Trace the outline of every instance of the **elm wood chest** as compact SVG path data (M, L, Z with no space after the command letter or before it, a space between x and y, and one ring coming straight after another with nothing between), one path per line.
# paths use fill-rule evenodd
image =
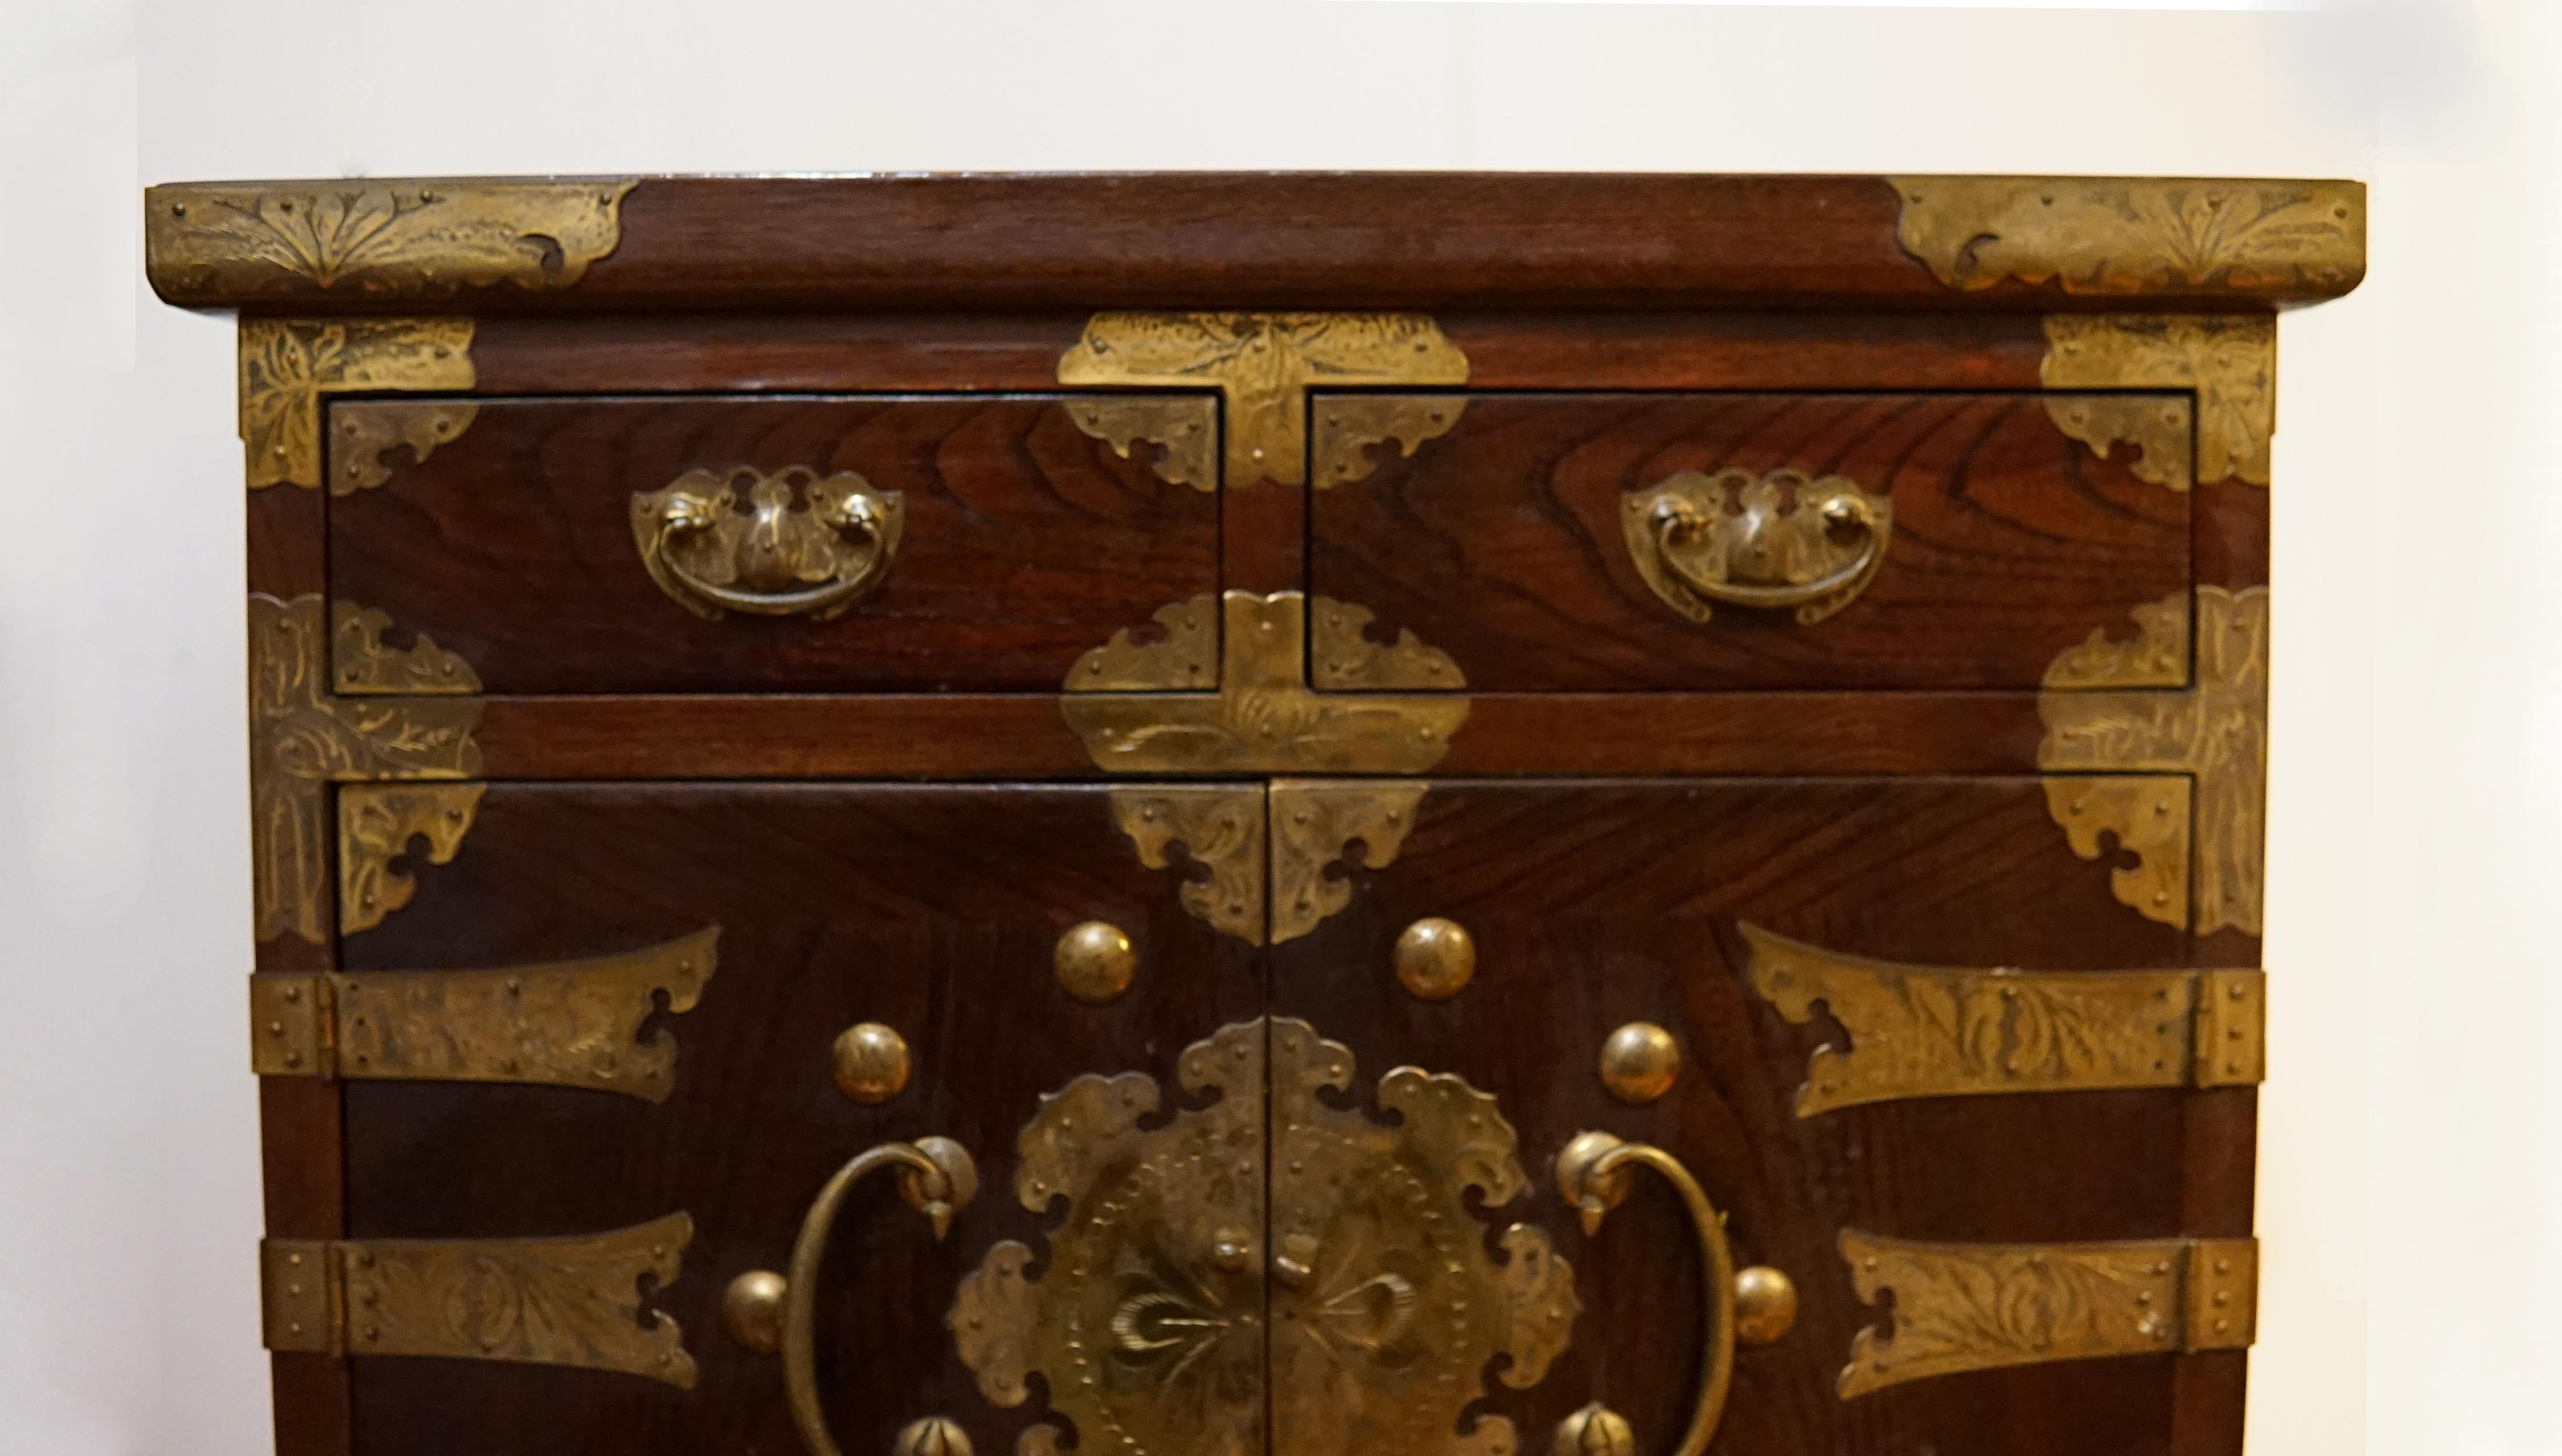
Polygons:
M257 959L249 990L267 1149L266 1330L284 1456L511 1453L1124 1456L2228 1456L2239 1449L2259 1251L2253 1235L2275 310L2344 293L2363 273L2364 192L2355 183L2008 177L1174 176L380 181L159 186L145 199L152 283L173 304L238 309L247 490Z

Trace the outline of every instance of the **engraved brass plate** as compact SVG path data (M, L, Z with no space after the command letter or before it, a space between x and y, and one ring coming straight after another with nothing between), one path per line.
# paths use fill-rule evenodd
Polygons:
M620 244L620 206L636 180L491 179L388 182L351 181L287 184L173 184L146 191L146 249L150 276L170 292L243 294L278 300L312 299L341 291L376 297L441 297L505 281L533 291L569 286Z
M1468 405L1464 397L1452 395L1348 395L1323 398L1315 405L1315 488L1322 489L1367 479L1376 464L1372 448L1393 443L1404 457L1412 457L1424 443L1450 432Z
M1889 179L1903 199L1898 235L1904 249L1953 288L1984 289L2011 278L2033 284L2052 282L2067 293L2107 295L2185 289L2340 291L2362 278L2365 267L2365 189L2354 183L2298 180L1901 176Z
M414 634L413 645L406 650L388 646L382 637L393 626L387 614L341 602L334 608L331 646L333 689L341 695L412 695L470 694L480 692L482 686L466 660L441 647L425 633Z
M1496 1263L1470 1199L1499 1208L1528 1190L1511 1130L1489 1098L1455 1077L1399 1067L1380 1081L1377 1105L1396 1125L1325 1101L1353 1085L1353 1056L1300 1020L1264 1019L1226 1027L1183 1053L1178 1071L1188 1094L1216 1099L1145 1129L1162 1102L1157 1082L1142 1074L1082 1077L1047 1098L1019 1139L1018 1200L1037 1213L1064 1205L1043 1274L1029 1279L1030 1247L1002 1241L962 1284L950 1320L961 1357L994 1404L1022 1405L1032 1372L1045 1375L1051 1407L1077 1424L1081 1451L1103 1456L1267 1450L1301 1456L1372 1451L1509 1454L1516 1446L1510 1421L1485 1415L1457 1433L1494 1357L1507 1358L1497 1378L1517 1388L1535 1384L1567 1343L1577 1308L1570 1269L1538 1229L1516 1223L1500 1236L1507 1258ZM1023 1449L1054 1447L1055 1428L1034 1427Z
M2042 972L1913 966L1842 955L1742 924L1752 987L1791 1022L1807 1023L1819 1001L1850 1035L1848 1048L1824 1045L1813 1052L1795 1107L1800 1118L1865 1103L1939 1096L2242 1084L2260 1081L2264 1062L2265 976L2257 971Z
M1151 629L1118 631L1104 645L1085 651L1068 675L1063 689L1070 692L1210 690L1218 684L1220 600L1209 593L1156 611Z
M450 863L473 821L486 785L476 783L348 785L339 791L338 838L340 877L339 927L342 937L378 926L390 913L407 905L417 891L415 877L392 870L391 862L406 855L413 840L425 840L427 863Z
M1354 843L1363 845L1361 864L1366 869L1381 868L1396 859L1428 786L1420 782L1361 781L1278 781L1271 786L1272 841L1272 944L1301 938L1349 904L1356 884L1350 877L1334 877L1332 867L1347 860Z
M2041 381L2049 390L2193 390L2195 480L2204 484L2233 479L2264 486L2270 482L2275 413L2276 324L2271 316L2201 317L2182 315L2050 315L2043 326L2049 343L2041 365ZM2137 475L2186 489L2191 440L2153 407L2130 399L2110 407L2081 399L2048 403L2057 427L2104 456L2117 441L2128 441L2142 451Z
M1055 376L1062 385L1217 389L1226 399L1225 485L1237 489L1265 480L1295 486L1306 480L1308 455L1306 396L1312 388L1465 384L1468 361L1426 315L1393 313L1103 312L1091 316L1078 343L1061 356Z
M644 1041L639 1036L663 991L670 1013L690 1011L716 967L718 927L632 953L573 961L490 969L251 977L256 1073L373 1079L487 1081L582 1087L662 1102L672 1089L675 1038L663 1029Z
M1206 879L1186 879L1179 893L1187 910L1218 931L1258 945L1265 943L1267 838L1265 790L1258 786L1171 786L1112 789L1109 796L1118 825L1132 840L1144 866L1162 869L1171 866L1170 848L1179 844L1190 863L1207 867Z
M1106 442L1118 455L1128 459L1135 444L1143 440L1160 448L1152 466L1161 479L1206 492L1217 490L1217 423L1215 402L1199 396L1094 396L1070 400L1066 407L1070 419L1088 436Z
M1886 1339L1870 1328L1858 1332L1836 1388L1844 1400L1910 1380L1971 1370L2073 1360L2248 1347L2255 1337L2257 1243L2248 1239L2195 1239L2066 1244L1927 1243L1893 1239L1845 1229L1839 1243L1860 1299L1873 1302L1890 1289L1895 1299Z
M1410 629L1400 629L1392 642L1379 641L1368 634L1374 615L1370 609L1319 597L1312 604L1311 671L1316 688L1332 691L1455 690L1465 686L1465 677L1450 655L1421 641Z
M694 1229L689 1215L679 1212L640 1225L589 1236L485 1240L266 1241L261 1248L268 1349L335 1355L433 1357L571 1366L640 1375L690 1389L697 1371L673 1317L644 1307L642 1280L661 1291L674 1281Z
M331 452L333 464L328 483L331 495L346 495L387 484L390 474L389 455L393 450L406 447L415 462L424 463L437 449L459 438L476 419L478 405L473 402L413 402L365 401L339 404L331 415L335 437Z
M328 322L248 317L239 324L239 427L245 450L248 488L286 483L313 489L322 483L320 406L323 395L347 392L469 390L477 379L468 354L474 324L467 318L354 318ZM362 423L350 456L352 469L339 493L368 482L388 442L376 444Z

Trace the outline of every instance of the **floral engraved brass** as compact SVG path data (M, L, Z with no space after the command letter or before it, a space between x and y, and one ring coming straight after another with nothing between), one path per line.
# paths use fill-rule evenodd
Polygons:
M478 699L466 696L340 697L328 692L330 648L323 599L315 594L286 601L255 594L249 600L253 837L257 936L267 941L289 932L317 945L326 940L331 886L329 784L372 780L459 780L478 773L481 758L470 736L482 710ZM451 684L457 659L423 640L407 652L381 647L379 616L341 603L337 620L340 658L365 682Z
M1132 649L1122 637L1072 670L1060 701L1062 713L1098 767L1115 772L1156 774L1280 773L1415 774L1436 764L1470 711L1467 699L1459 695L1319 694L1306 683L1308 599L1293 591L1263 596L1231 590L1222 597L1223 640L1217 694L1076 691L1093 680L1161 681L1190 671L1197 643L1190 629L1170 628L1164 639ZM1101 675L1090 669L1098 660L1110 665Z
M824 622L841 614L881 585L897 552L904 526L903 496L875 488L859 473L844 470L824 477L799 465L771 473L740 465L726 471L691 470L660 489L631 497L631 529L644 570L668 598L705 620L719 620L731 610L757 616L803 616Z
M1503 1454L1516 1448L1511 1422L1494 1415L1459 1424L1498 1355L1497 1378L1519 1389L1535 1384L1566 1346L1578 1308L1571 1271L1539 1229L1518 1223L1503 1232L1498 1264L1469 1198L1499 1208L1528 1190L1512 1131L1491 1100L1456 1077L1399 1067L1379 1082L1376 1105L1395 1125L1325 1100L1353 1086L1353 1056L1300 1020L1265 1019L1228 1026L1185 1052L1178 1067L1187 1094L1216 1099L1144 1130L1162 1095L1147 1075L1083 1076L1049 1097L1018 1139L1017 1197L1036 1213L1064 1204L1042 1275L1026 1278L1032 1249L1003 1241L962 1284L950 1320L959 1352L994 1404L1022 1405L1033 1371L1046 1376L1050 1407L1076 1424L1080 1451L1105 1456L1265 1450L1268 1381L1271 1448L1304 1456L1345 1456L1369 1450ZM1055 1449L1058 1431L1036 1425L1021 1449Z
M2308 297L2344 291L2362 277L2365 267L2365 197L2356 183L2285 180L1905 176L1889 178L1903 200L1898 234L1903 248L1952 288L1985 289L2011 278L2032 284L2053 283L2067 293L2108 295L2180 290L2296 291Z
M1263 480L1296 486L1307 478L1307 391L1340 387L1465 384L1468 362L1427 315L1395 313L1103 312L1091 316L1079 341L1057 365L1057 381L1071 387L1218 389L1226 402L1225 485L1238 489Z
M283 301L314 299L342 291L371 296L444 297L505 281L530 291L567 287L620 244L620 207L637 180L552 181L531 179L396 182L352 180L341 182L237 185L193 184L154 186L145 193L148 271L156 286L175 296L210 292Z
M1795 1106L1801 1119L1859 1104L1939 1096L2242 1084L2260 1081L2264 1060L2265 977L2258 971L2042 972L1913 966L1844 955L1741 924L1752 987L1790 1022L1807 1023L1819 1001L1849 1034L1849 1046L1823 1045L1813 1051Z
M344 786L339 792L340 935L352 935L380 924L391 912L407 905L416 893L416 879L390 869L391 861L406 854L413 839L425 839L428 863L450 863L472 822L486 784L454 783L450 784L368 784Z
M659 1291L674 1282L694 1225L681 1211L636 1226L588 1236L554 1238L320 1241L268 1240L261 1249L269 1350L338 1355L436 1357L577 1367L640 1375L690 1390L697 1372L674 1318L643 1303L642 1280Z
M339 694L425 695L469 694L480 692L479 679L462 657L439 647L427 634L416 634L410 649L386 646L382 635L393 626L388 614L342 602L332 612L331 657L334 687Z
M2269 609L2268 589L2199 586L2194 595L2194 684L2187 693L2123 689L2158 679L2172 623L2185 619L2179 596L2137 611L2140 637L2132 643L2109 642L2102 634L2060 655L2047 672L2039 704L2046 731L2040 754L2051 812L2085 859L2100 856L2104 832L2143 857L2140 866L2116 874L2117 897L2147 916L2205 934L2229 928L2257 936L2261 930ZM2155 849L2187 844L2176 865Z
M1330 874L1334 865L1347 861L1352 843L1363 844L1362 868L1373 870L1394 862L1428 787L1422 782L1357 780L1349 781L1276 781L1271 787L1272 842L1272 944L1303 937L1350 903L1355 881Z
M2113 446L2124 442L2133 448L2126 466L2137 478L2181 492L2191 489L2192 408L2186 397L2125 394L2051 396L2043 401L2048 414L2062 435L2088 445L2096 456L2108 459Z
M717 926L679 939L630 953L563 962L488 969L380 972L308 976L264 974L251 978L256 1073L369 1079L506 1082L586 1088L662 1102L671 1092L676 1046L669 1031L640 1037L664 992L668 1013L690 1011L717 966Z
M254 489L283 483L316 489L322 482L320 405L323 395L356 391L456 391L472 389L477 379L468 355L474 324L467 318L352 318L326 322L248 317L239 323L239 429L245 448L248 488ZM377 466L361 466L356 479ZM379 449L366 458L379 460Z
M1166 482L1213 493L1217 488L1217 424L1215 403L1202 396L1092 396L1067 401L1067 415L1085 435L1106 442L1122 458L1129 458L1135 443L1143 440L1160 447L1152 468Z
M1813 477L1792 468L1763 473L1732 468L1713 475L1687 470L1622 498L1623 533L1635 569L1656 597L1692 623L1709 623L1716 605L1792 611L1800 625L1818 624L1847 606L1864 591L1885 560L1894 527L1892 499L1841 475Z
M2231 479L2267 486L2271 477L2271 441L2275 427L2275 318L2266 315L2227 317L2176 315L2049 315L2043 323L2048 342L2040 379L2049 390L2175 390L2195 392L2194 479L2205 484ZM2168 428L2163 417L2131 402L2106 407L2083 400L2048 403L2057 427L2104 456L2115 442L2127 441L2143 452L2136 473L2179 489L2190 472L2184 460L2163 461L2153 454L2158 449L2183 456L2191 447L2187 437Z
M1905 1381L1971 1370L2084 1359L2248 1347L2255 1337L2257 1246L2254 1240L2169 1240L2065 1244L1926 1243L1844 1230L1839 1241L1859 1299L1872 1302L1891 1289L1895 1299L1886 1339L1873 1329L1859 1330L1836 1387L1845 1400Z
M1315 452L1314 488L1323 489L1366 479L1374 469L1373 447L1393 442L1403 456L1411 458L1423 444L1450 432L1466 409L1466 398L1454 395L1344 395L1321 398L1315 405Z
M424 463L436 449L460 437L477 416L476 402L415 402L361 401L339 404L331 415L335 436L328 487L332 495L347 495L386 484L390 477L389 452L405 446L416 462Z
M1315 685L1322 690L1454 690L1465 686L1465 677L1449 654L1422 642L1409 628L1399 630L1393 642L1380 642L1368 635L1374 614L1369 609L1320 597L1313 600L1311 668Z
M1219 601L1214 595L1206 594L1160 609L1154 616L1155 636L1135 641L1131 631L1117 632L1106 644L1083 653L1062 686L1068 692L1207 690L1217 684L1219 655Z
M1161 869L1171 866L1170 846L1180 844L1189 862L1207 868L1207 878L1186 880L1180 892L1184 907L1217 931L1259 945L1265 941L1266 860L1265 792L1261 786L1166 786L1145 788L1114 788L1109 796L1118 824L1132 840L1144 866Z

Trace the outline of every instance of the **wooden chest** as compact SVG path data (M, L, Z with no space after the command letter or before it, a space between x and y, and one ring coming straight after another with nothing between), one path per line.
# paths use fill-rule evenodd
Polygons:
M323 182L161 186L147 194L152 283L173 304L240 309L257 885L252 1066L266 1080L266 1328L285 1456L863 1454L907 1456L2226 1456L2238 1450L2259 1257L2253 1235L2275 308L2342 294L2363 272L2364 192L2355 183L1997 177L1162 176Z

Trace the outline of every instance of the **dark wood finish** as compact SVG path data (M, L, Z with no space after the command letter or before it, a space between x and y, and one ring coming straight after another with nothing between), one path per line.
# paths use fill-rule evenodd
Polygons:
M415 464L399 450L389 484L330 500L329 568L332 591L461 654L491 693L919 690L1055 691L1081 654L1169 604L1217 589L1217 496L1169 482L1079 430L1058 398L489 401L461 438ZM833 621L731 615L708 622L673 601L646 575L630 524L631 500L693 470L741 466L859 471L873 486L905 497L905 535L880 588Z
M2129 612L2189 585L2189 495L2143 481L2060 432L2039 399L2021 396L1474 395L1452 431L1404 458L1387 450L1370 479L1315 492L1309 590L1375 610L1382 640L1404 628L1452 655L1472 688L1493 691L1860 688L2035 688L2057 654L2100 629L2123 637ZM1894 500L1894 526L1883 566L1856 601L1819 624L1801 625L1790 611L1720 607L1704 626L1676 614L1640 578L1621 526L1621 499L1681 471L1785 469L1845 476Z
M1682 1428L1695 1370L1697 1248L1670 1189L1650 1180L1588 1240L1554 1189L1546 1166L1574 1133L1594 1127L1673 1149L1729 1217L1738 1261L1776 1264L1796 1280L1804 1304L1797 1326L1778 1347L1743 1353L1716 1449L1727 1456L1901 1456L1927 1449L1990 1456L2159 1452L2173 1401L2169 1358L2089 1361L1917 1381L1844 1402L1832 1390L1856 1330L1873 1322L1832 1242L1843 1226L1910 1238L2037 1241L2162 1237L2184 1233L2183 1093L2139 1092L1937 1099L1854 1107L1800 1120L1791 1103L1822 1030L1786 1023L1747 987L1738 920L1849 953L1926 964L2112 970L2181 964L2181 933L2128 914L2109 892L2106 867L2063 852L2035 780L1901 779L1699 783L1434 784L1393 865L1355 872L1351 907L1271 954L1274 1004L1355 1049L1366 1103L1381 1073L1403 1062L1461 1075L1498 1098L1539 1178L1532 1197L1489 1214L1490 1223L1526 1217L1548 1229L1575 1270L1584 1308L1573 1347L1535 1389L1493 1397L1533 1441L1588 1399L1603 1400L1655 1442ZM1447 916L1471 930L1478 949L1477 978L1457 999L1433 1004L1406 995L1389 970L1394 936L1421 916ZM1672 1029L1686 1055L1676 1087L1658 1103L1632 1108L1609 1097L1595 1070L1608 1031L1638 1018Z
M325 591L326 578L324 505L319 491L278 486L249 493L246 534L248 591L286 600Z
M2095 297L2013 280L1979 290L1950 289L1898 244L1899 194L1882 176L1469 173L1198 173L811 177L799 178L649 177L625 198L620 246L564 293L491 286L470 296L474 312L721 307L1005 308L1349 308L1810 306L1981 310L2242 308L2333 296L2353 285L2249 287L2161 278L2137 296ZM323 285L274 268L253 267L184 278L152 259L151 279L162 298L185 307L263 306L311 312L385 311L415 301Z

